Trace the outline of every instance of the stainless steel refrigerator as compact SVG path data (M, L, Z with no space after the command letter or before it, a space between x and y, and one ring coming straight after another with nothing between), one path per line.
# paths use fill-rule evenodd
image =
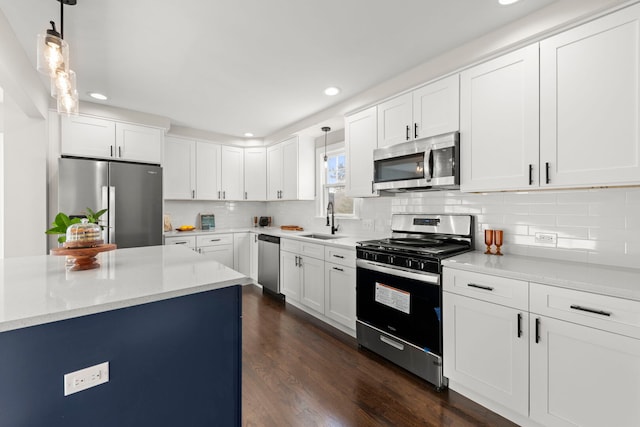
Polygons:
M162 167L151 165L70 158L59 158L58 210L70 216L84 216L87 207L95 211L108 208L107 213L102 216L101 225L108 226L103 232L104 243L115 243L120 248L147 246L162 244L163 221L162 216Z

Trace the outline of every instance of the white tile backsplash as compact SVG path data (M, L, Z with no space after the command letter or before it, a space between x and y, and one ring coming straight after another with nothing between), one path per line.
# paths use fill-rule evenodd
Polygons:
M336 219L340 227L339 234L381 236L390 234L390 216L395 213L454 213L474 215L476 220L475 235L477 249L484 249L483 229L503 229L505 234L502 252L532 256L636 268L640 267L640 188L624 188L572 190L519 193L501 193L471 194L454 191L438 192L417 192L360 200L360 219ZM216 214L216 225L221 228L250 227L253 216L272 216L275 225L298 225L315 232L329 232L325 216L317 216L315 201L249 202L228 202L166 201L165 212L171 214L174 225L197 223L197 215L201 212ZM558 238L557 247L535 245L534 233L556 233ZM364 230L361 219L373 220L374 230Z
M627 188L568 190L521 193L501 193L471 194L458 192L422 193L418 192L410 195L398 195L392 199L391 213L411 213L416 212L433 213L450 212L452 206L464 207L455 213L468 213L476 216L476 249L484 249L483 229L503 229L505 234L502 252L541 257L628 267L640 268L640 188ZM534 236L536 232L558 234L557 247L547 247L535 244Z

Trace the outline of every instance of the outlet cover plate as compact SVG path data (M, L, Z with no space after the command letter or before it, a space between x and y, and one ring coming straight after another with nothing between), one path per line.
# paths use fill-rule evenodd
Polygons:
M541 233L537 232L536 234L535 232L535 244L539 245L552 247L556 247L557 243L557 234L555 233Z
M64 397L107 382L109 381L109 362L103 362L103 363L72 372L64 375Z

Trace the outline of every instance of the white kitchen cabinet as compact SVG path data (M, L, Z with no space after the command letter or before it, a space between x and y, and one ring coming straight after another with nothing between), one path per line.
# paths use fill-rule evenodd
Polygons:
M529 375L528 282L488 275L445 268L443 284L443 368L445 377L496 402L523 416L528 417L529 401Z
M464 384L468 388L524 416L528 416L529 394L529 355L528 312L451 293L443 292L444 331L443 350L444 359L443 363L444 375L452 381Z
M221 263L230 268L234 269L234 241L233 234L210 234L206 235L200 235L196 236L197 251L202 254Z
M62 117L61 124L61 153L65 155L144 162L158 164L162 164L162 151L163 133L160 129L137 125L117 122L111 120L82 116Z
M258 238L258 233L251 232L250 235L250 272L249 276L257 282L258 278L259 249Z
M445 266L443 274L443 368L451 388L475 400L522 425L553 427L583 426L592 427L605 425L626 426L640 425L640 337L640 302L564 288L454 269Z
M61 154L66 155L74 155L95 158L109 158L113 157L115 148L115 122L109 120L82 116L64 116L61 120Z
M549 187L636 184L640 182L640 69L640 5L634 5L544 40L540 44L540 137L541 187Z
M195 198L196 174L196 145L195 141L181 139L168 136L165 139L165 161L163 172L164 198L178 200L190 200Z
M459 75L456 74L424 86L413 91L413 138L416 139L428 137L459 130L460 101L459 94L460 83L459 82Z
M373 179L374 175L373 160L373 152L377 147L377 108L374 106L360 112L345 117L345 136L346 158L347 171L346 172L346 191L348 196L353 197L373 197L378 196L378 192L373 190Z
M153 163L159 164L162 163L162 149L163 133L160 129L124 123L116 123L115 143L117 151L117 158L134 161Z
M413 99L411 93L406 93L377 105L378 129L378 134L377 143L379 148L397 144L412 139L413 125Z
M460 90L461 191L517 190L538 187L539 153L539 59L538 44L534 44L461 72Z
M640 340L568 322L531 314L530 330L535 332L536 322L540 337L537 343L531 342L531 418L544 426L553 427L581 426L585 427L616 426L640 426Z
M281 197L283 177L283 151L282 144L277 144L267 148L267 200L279 200Z
M218 166L220 162L221 145L168 136L165 139L165 155L166 159L164 167L164 198L176 200L218 200L220 195L220 170Z
M300 297L301 279L302 281L300 270L298 264L299 254L281 250L280 255L280 279L281 293L286 296L286 300L289 302L295 301L299 301Z
M221 160L220 164L221 178L221 200L244 200L244 149L239 147L221 146Z
M531 283L531 309L530 328L532 337L531 346L531 418L545 426L635 426L640 425L640 378L640 318L637 314L640 310L640 302Z
M267 199L267 194L266 149L261 147L244 148L244 200L255 201L263 201Z
M195 161L196 169L196 180L193 194L195 194L194 199L203 200L216 200L220 199L221 193L220 185L221 179L220 167L221 155L221 145L198 141L196 143Z
M377 108L378 137L377 141L378 147L384 147L412 140L459 130L459 78L457 74L421 87L413 91L399 96L379 104Z
M356 271L354 267L349 267L339 264L325 262L324 284L325 294L324 314L329 318L343 325L352 330L356 329Z
M313 200L315 196L315 146L312 138L294 136L282 142L267 148L267 200Z
M247 232L242 233L233 233L234 269L237 271L247 276L251 276L251 239L255 234Z
M296 301L320 313L324 313L324 245L289 239L281 239L281 291L288 297L290 296Z
M325 264L323 259L319 259L307 256L299 256L299 265L302 276L300 294L300 302L310 308L320 313L324 313L325 307L325 283L324 279L325 269Z

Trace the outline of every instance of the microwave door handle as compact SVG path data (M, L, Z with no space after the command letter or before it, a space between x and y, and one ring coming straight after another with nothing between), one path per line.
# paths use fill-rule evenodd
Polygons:
M427 182L431 181L432 177L433 159L433 151L431 147L430 147L425 151L424 166L424 176Z

